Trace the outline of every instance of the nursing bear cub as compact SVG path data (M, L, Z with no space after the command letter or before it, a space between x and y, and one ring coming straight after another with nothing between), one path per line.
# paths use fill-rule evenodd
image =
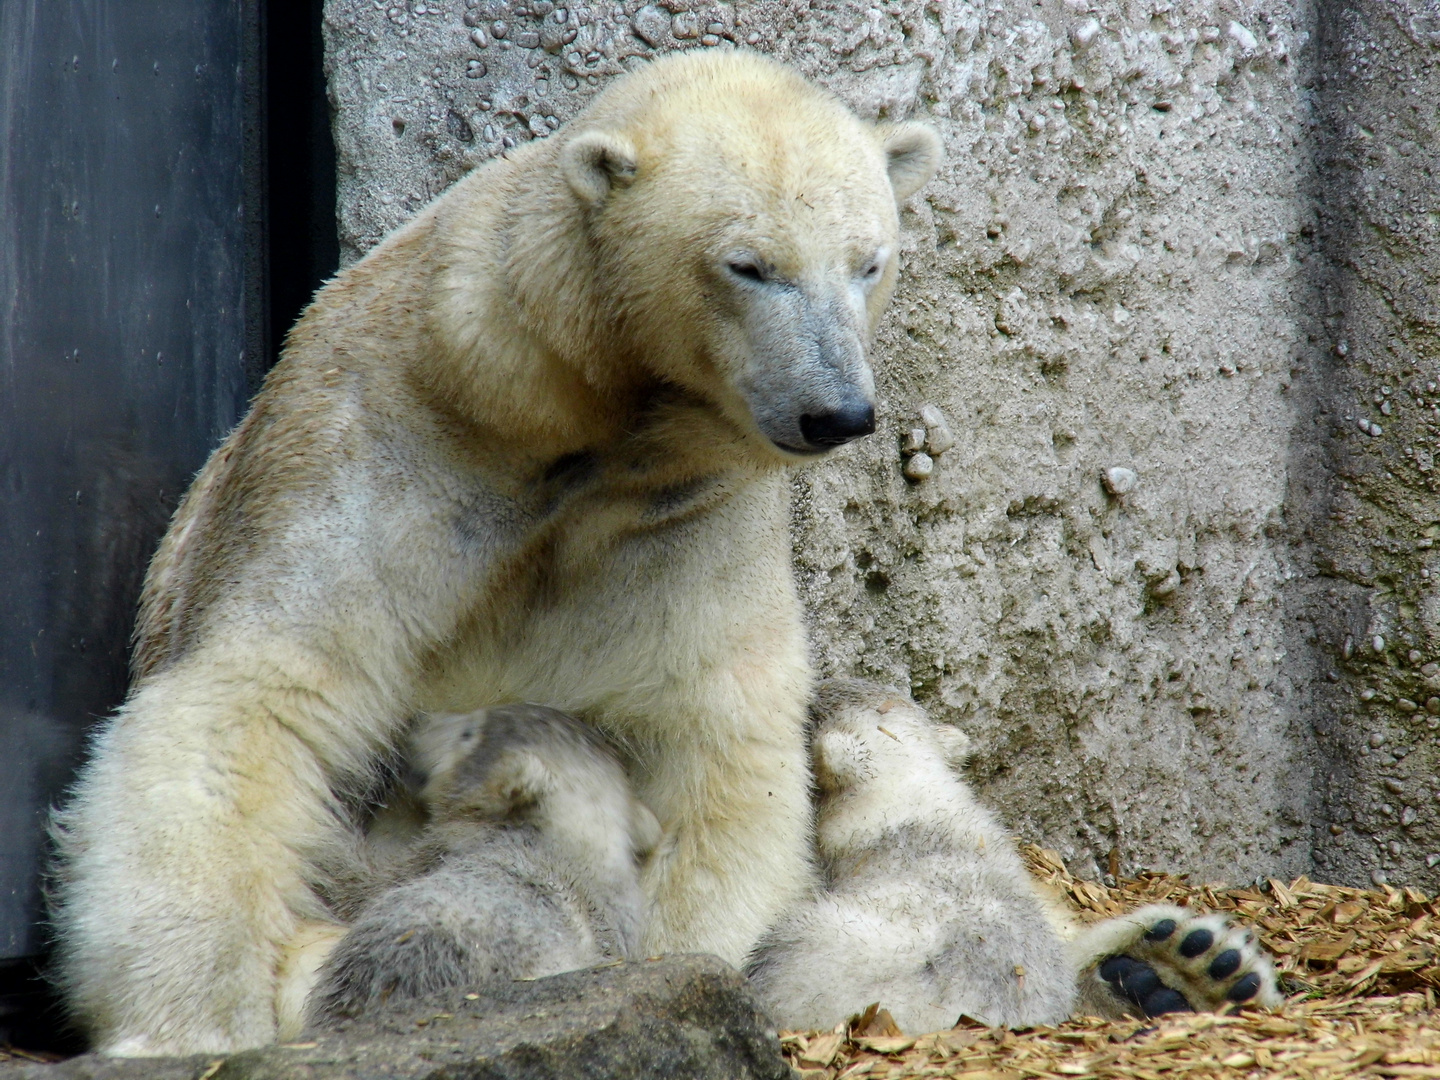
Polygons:
M814 707L813 757L818 793L816 832L822 885L762 939L746 970L763 1002L780 1025L800 1029L828 1028L868 1001L881 1001L905 1031L924 1032L952 1027L961 1016L1008 1027L1058 1023L1075 1012L1112 1017L1204 1009L1254 999L1270 1007L1281 1001L1272 965L1249 934L1218 915L1200 916L1178 906L1152 905L1081 930L1042 899L1002 824L978 803L956 770L969 753L969 739L952 726L931 723L920 708L899 692L853 679L822 683Z
M426 734L421 768L428 777L422 796L429 817L402 883L380 894L360 911L349 931L326 961L307 1011L321 1023L444 988L551 975L636 956L642 937L645 905L637 868L659 841L661 828L651 812L633 798L618 759L593 729L553 709L519 704L433 720Z

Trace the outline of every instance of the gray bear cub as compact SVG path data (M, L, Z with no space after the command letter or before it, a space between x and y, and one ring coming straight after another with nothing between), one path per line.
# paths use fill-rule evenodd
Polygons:
M1064 910L1041 895L1000 820L981 806L957 770L969 755L969 740L958 728L934 722L900 691L857 680L832 680L821 684L812 710L817 803L816 839L824 886L789 912L758 945L745 971L775 1020L787 1028L827 1028L872 1000L883 1002L903 1029L919 1033L951 1027L963 1014L993 1025L1018 1027L1058 1023L1076 1012L1109 1017L1148 1016L1187 1010L1217 1011L1245 1001L1272 1008L1283 999L1271 961L1251 930L1217 913L1208 915L1172 905L1153 905L1082 927Z
M834 680L821 684L812 712L816 723L813 756L819 795L816 826L824 888L793 910L760 942L746 970L752 985L782 1027L827 1028L877 998L906 1031L949 1029L964 1014L992 1025L1020 1026L1058 1022L1069 1016L1075 1000L1076 973L1008 834L996 818L979 804L955 770L969 753L969 739L955 727L932 723L920 708L894 690L855 680Z
M534 705L509 705L463 715L432 718L417 742L417 758L430 777L420 795L430 815L409 880L382 893L361 909L353 925L327 959L308 1007L310 1023L324 1025L382 1003L418 996L447 987L547 976L636 955L644 933L645 901L639 883L639 866L659 842L661 829L653 814L635 798L614 752L593 729L556 710Z

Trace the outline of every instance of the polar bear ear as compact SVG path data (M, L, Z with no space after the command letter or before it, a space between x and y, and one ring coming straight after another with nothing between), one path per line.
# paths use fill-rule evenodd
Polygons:
M823 789L838 791L853 789L864 779L869 756L868 752L859 739L846 733L834 730L822 733L815 741L814 754L818 782Z
M505 754L495 765L483 783L483 797L474 801L483 816L497 819L521 814L541 801L554 788L554 779L546 763L538 756L528 751L520 750Z
M563 174L572 191L587 205L594 206L604 201L615 186L629 183L634 178L637 168L637 155L634 145L625 137L605 131L587 131L570 140L561 150L560 165Z
M949 766L958 769L966 763L972 754L973 746L971 739L962 731L953 725L941 723L935 725L933 730L944 759Z
M937 132L928 125L912 121L882 127L883 146L887 159L887 171L897 202L901 202L917 191L933 177L943 159L943 145Z

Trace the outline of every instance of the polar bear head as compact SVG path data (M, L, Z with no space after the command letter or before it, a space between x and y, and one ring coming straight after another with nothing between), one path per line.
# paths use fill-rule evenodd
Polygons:
M957 821L971 826L980 812L957 772L971 754L971 740L955 726L933 722L904 692L862 680L834 679L821 682L810 710L813 727L812 756L820 798L817 813L817 838L822 855L828 860L846 855L909 821L933 828L953 828Z
M874 430L874 382L866 354L877 320L896 283L899 204L931 178L942 156L938 135L922 123L872 124L859 119L839 101L773 61L742 51L704 50L667 57L620 81L558 136L558 165L577 211L602 304L650 374L714 405L736 426L785 460L817 455Z
M894 798L900 803L913 803L916 794L914 784L929 775L948 778L970 758L972 742L958 727L932 722L922 709L901 691L858 679L831 679L820 684L811 710L814 729L813 748L817 782L823 795L852 793L876 784L895 786Z
M413 739L413 758L427 780L420 794L432 821L440 825L481 821L527 823L538 828L551 845L577 865L590 867L595 878L631 874L636 862L645 860L661 841L661 828L653 813L635 797L614 751L592 727L554 709L532 704L511 704L460 714L427 715Z

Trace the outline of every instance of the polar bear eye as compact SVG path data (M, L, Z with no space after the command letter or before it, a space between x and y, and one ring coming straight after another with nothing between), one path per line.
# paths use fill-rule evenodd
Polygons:
M727 262L727 269L736 276L749 281L760 282L765 280L764 270L755 262L747 259L734 259Z
M868 286L874 284L882 276L888 255L888 248L882 247L874 252L869 260L864 263L859 275L860 279Z

